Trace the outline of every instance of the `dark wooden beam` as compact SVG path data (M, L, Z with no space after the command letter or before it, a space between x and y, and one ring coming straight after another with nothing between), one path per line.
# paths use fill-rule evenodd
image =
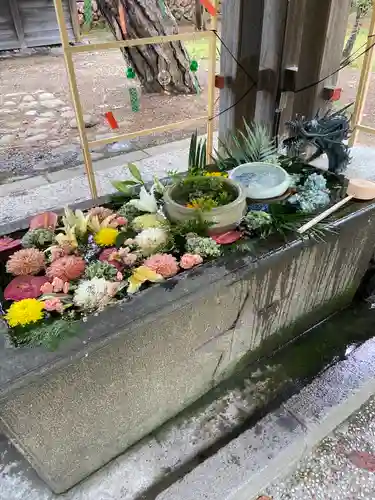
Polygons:
M297 85L298 66L300 55L303 27L303 21L306 3L307 0L290 0L289 4L282 62L280 79L281 90L288 90L284 96L283 108L280 115L278 134L282 137L287 134L285 126L285 122L291 119L293 115L294 95L294 91Z
M288 0L265 0L265 7L260 64L260 70L258 92L255 115L254 119L259 122L266 124L272 132L275 120L275 113L278 100L280 77L282 67L283 49L287 23L288 5ZM267 86L261 85L261 75L265 73L268 75Z
M222 3L222 27L221 36L231 52L245 69L246 73L241 69L224 46L221 51L221 74L229 79L229 84L221 91L220 100L220 110L224 111L239 101L238 105L220 115L219 132L220 139L224 139L229 131L243 127L244 117L249 123L253 120L255 115L257 94L257 86L262 40L265 0L231 0Z
M19 0L9 0L9 7L15 29L21 48L26 48L27 46L25 40L24 30L22 21L19 10L18 1Z
M306 0L305 14L303 20L303 32L298 66L297 91L320 80L339 67L341 59L349 12L350 0ZM300 114L310 118L317 112L319 108L324 109L328 107L322 96L322 91L325 84L330 84L337 81L336 77L317 85L295 94L293 114Z

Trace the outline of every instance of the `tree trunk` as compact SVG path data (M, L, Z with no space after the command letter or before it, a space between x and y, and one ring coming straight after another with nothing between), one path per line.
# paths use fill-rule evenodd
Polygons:
M356 17L355 22L350 35L345 45L345 46L342 57L343 57L343 60L347 59L351 54L353 50L361 25L361 22L362 12L360 8L357 8Z
M121 49L127 64L133 67L145 92L150 93L158 93L165 92L177 94L186 94L197 93L194 84L194 76L190 70L190 63L187 53L180 41L167 43L151 45L144 45ZM160 0L97 0L98 6L117 40L130 39L138 39L148 37L169 35L178 33L177 24L165 0L164 1L165 8L162 9ZM158 80L158 76L161 71L167 71L170 75L170 82L161 84Z

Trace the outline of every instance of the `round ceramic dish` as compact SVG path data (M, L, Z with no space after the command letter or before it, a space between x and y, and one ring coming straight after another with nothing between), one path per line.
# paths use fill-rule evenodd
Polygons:
M243 186L247 198L258 200L265 200L275 198L284 194L290 186L290 178L288 174L284 169L277 165L264 163L249 163L238 166L229 173L229 178Z

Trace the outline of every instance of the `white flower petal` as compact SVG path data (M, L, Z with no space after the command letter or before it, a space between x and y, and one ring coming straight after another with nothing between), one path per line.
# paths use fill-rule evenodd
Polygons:
M133 206L139 210L148 212L153 213L157 212L158 209L157 202L154 196L150 193L143 187L141 187L139 195L139 199L132 200L127 203Z

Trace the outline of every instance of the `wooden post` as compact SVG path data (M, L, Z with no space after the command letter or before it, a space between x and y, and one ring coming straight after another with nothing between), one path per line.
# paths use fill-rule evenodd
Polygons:
M286 85L286 71L290 71L291 80L297 75L301 46L304 14L307 0L290 0L288 11L288 16L285 36L281 74L281 89L284 89ZM291 88L290 91L285 93L285 105L280 113L280 119L279 128L277 132L281 138L286 134L285 123L292 118L293 114L294 97L294 93Z
M359 131L357 126L361 123L366 99L368 93L371 76L371 72L374 56L374 49L372 46L375 40L373 36L375 33L375 0L373 0L372 15L369 31L369 36L366 49L372 48L366 52L363 63L354 111L352 118L352 124L353 132L350 138L350 145L353 146L357 140Z
M221 51L221 73L229 82L221 92L220 99L220 112L219 133L220 140L224 140L230 130L243 128L243 118L251 123L255 116L257 93L257 85L259 70L262 39L264 14L265 0L229 0L222 2L222 28L221 35L223 40L234 56L246 70L248 75L241 69L224 46Z
M69 50L69 40L62 3L62 0L54 0L55 7L64 54L65 61L68 77L71 93L76 116L77 125L81 142L86 172L88 179L91 194L94 199L98 196L96 184L91 155L89 149L89 145L85 129L82 106L80 100L79 92L73 62L72 54Z
M327 108L328 103L322 98L322 92L325 86L336 84L338 75L333 76L321 83L299 92L298 91L318 81L339 68L341 60L350 6L350 0L307 0L303 21L303 32L300 55L298 66L297 86L294 107L294 114L300 114L308 118L313 117L318 110Z
M211 163L213 148L214 120L213 120L215 109L215 85L216 63L216 36L214 32L218 29L217 14L211 17L211 28L215 31L211 31L211 36L209 40L209 57L208 80L208 114L207 137L207 163ZM214 5L217 12L218 8L218 0L214 0Z
M259 122L266 124L272 132L276 116L275 114L277 105L279 88L280 74L282 66L283 48L284 41L287 22L288 6L288 0L265 0L264 22L263 29L260 63L260 71L258 79L258 91L255 115L254 119Z

